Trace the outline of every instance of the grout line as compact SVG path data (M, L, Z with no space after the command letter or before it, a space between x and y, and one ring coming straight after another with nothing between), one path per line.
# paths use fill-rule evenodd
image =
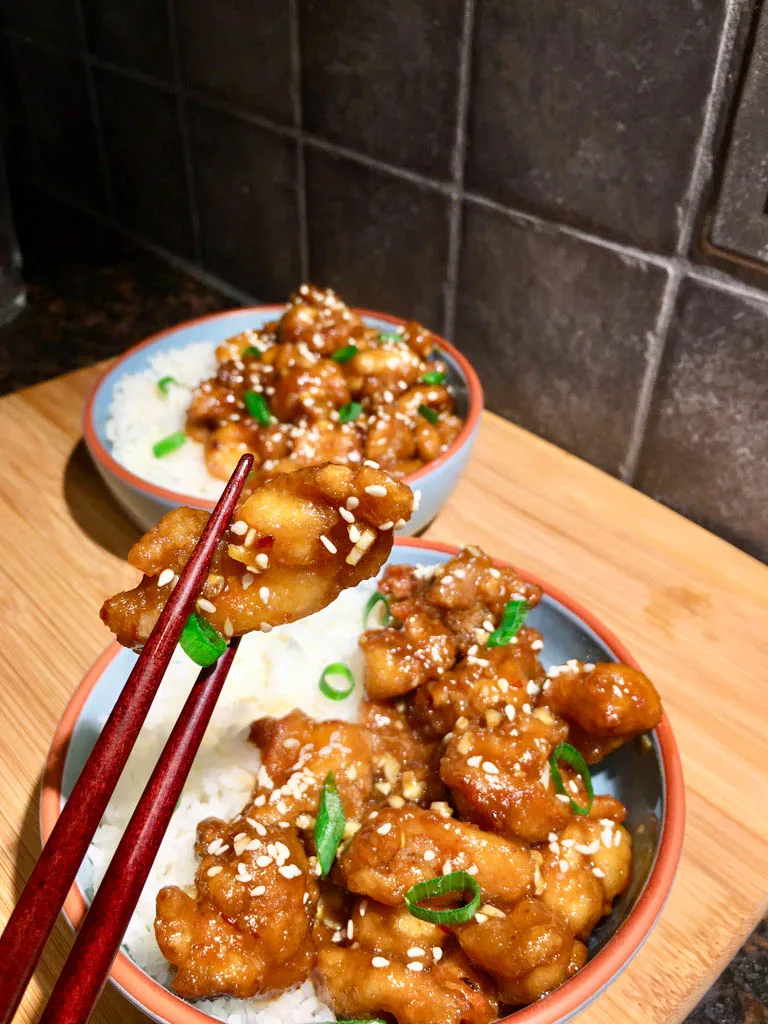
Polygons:
M685 267L687 276L716 290L737 296L752 302L758 302L765 306L768 302L768 294L766 290L743 282L714 267L704 265L692 264Z
M675 252L680 256L686 257L690 248L702 198L713 172L715 137L722 112L722 102L727 90L729 73L743 10L740 0L731 0L726 6L726 13L720 36L720 41L714 67L710 90L706 100L704 120L695 152L694 162L688 186L679 206L679 236Z
M464 196L466 200L519 222L532 225L544 231L561 234L602 248L606 248L625 258L661 267L670 271L681 262L677 257L664 255L636 247L626 243L622 243L558 222L549 220L538 215L507 207L495 201L471 192L464 191Z
M82 5L82 0L76 0L75 8L80 44L80 53L79 57L82 61L85 75L86 85L92 122L96 139L97 153L107 207L111 215L115 212L115 200L114 191L104 137L103 126L94 80L85 27L85 20ZM71 58L72 54L62 48L62 52ZM27 40L34 45L35 40Z
M439 181L432 179L413 171L396 166L328 141L309 133L303 132L302 137L305 142L315 148L333 155L341 156L357 163L418 185L432 191L451 196L453 192L453 183L446 181Z
M79 213L89 217L139 246L152 252L180 270L226 297L246 306L262 304L263 300L239 289L194 263L169 250L127 227L113 217L102 213L71 197L65 192L45 182L27 178L29 184Z
M625 483L634 484L638 464L654 394L660 371L662 360L684 273L684 265L682 261L677 261L671 266L655 327L647 336L646 367L641 383L625 458L619 469L620 479Z
M302 68L300 38L300 18L297 0L289 0L291 75L291 86L294 127L298 133L296 159L296 179L300 272L302 281L308 281L310 276L309 257L309 238L306 181L306 167L304 143L302 133L303 119L302 96Z
M202 266L203 253L199 212L197 203L190 137L186 108L182 85L181 66L175 10L175 0L166 0L166 11L171 49L172 73L176 96L177 115L181 140L182 155L186 184L188 214L191 226L194 261Z
M459 50L459 72L457 102L455 142L451 160L454 191L451 195L449 213L449 230L444 289L444 311L443 336L452 340L455 331L459 266L461 242L464 175L465 171L467 126L468 116L475 0L464 0L462 29Z

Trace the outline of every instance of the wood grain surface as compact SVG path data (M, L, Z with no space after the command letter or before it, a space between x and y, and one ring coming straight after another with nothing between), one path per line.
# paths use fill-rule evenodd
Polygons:
M768 567L594 468L490 414L485 414L475 453L453 499L429 529L428 537L455 543L473 542L534 572L582 600L627 644L659 688L682 754L687 790L687 827L683 858L672 896L652 936L625 973L578 1018L581 1024L679 1021L714 980L766 908L768 885L768 759L765 736L768 725ZM89 665L110 639L97 614L103 597L135 580L123 558L138 532L106 492L90 462L79 433L83 398L100 371L92 367L0 400L0 780L0 923L4 922L39 850L38 787L49 741L66 702ZM66 925L58 923L16 1020L34 1022L72 942ZM106 991L93 1018L97 1024L136 1024L145 1018L112 988Z

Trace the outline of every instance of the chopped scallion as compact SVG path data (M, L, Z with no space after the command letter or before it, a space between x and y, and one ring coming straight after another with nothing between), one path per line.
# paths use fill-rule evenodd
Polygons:
M439 413L423 403L418 406L418 413L431 423L431 424L436 425L439 418Z
M264 395L258 392L252 391L247 391L244 395L244 404L249 414L262 426L269 426L271 422L271 416Z
M338 701L346 699L354 691L355 683L354 677L348 666L342 663L332 663L325 667L319 681L319 690L329 699ZM344 689L338 689L328 681L329 677L336 677L343 678L346 682Z
M410 914L421 920L440 925L452 925L466 923L476 914L481 904L481 893L480 888L474 876L464 871L457 871L414 885L404 896ZM469 902L460 907L448 909L432 909L418 906L419 901L453 893L463 893L468 892L472 894Z
M397 331L391 331L389 332L380 332L378 336L379 341L386 342L390 342L403 343L403 338Z
M329 772L324 781L320 797L314 832L315 846L323 878L327 876L330 871L345 829L346 819L333 772Z
M382 625L386 627L390 625L392 621L392 616L390 610L389 600L386 595L376 590L368 600L364 608L363 621L364 628L368 628L368 621L371 613L377 604L381 603L384 607L384 612Z
M559 793L568 796L570 806L575 814L583 816L588 814L591 809L594 798L594 790L589 769L583 757L575 747L567 743L560 743L555 747L550 758L551 773L555 788ZM558 761L563 761L575 769L583 781L587 794L587 803L586 807L577 804L566 789L565 784L558 766Z
M262 356L262 351L257 347L253 345L250 345L244 349L242 355L257 359L260 359Z
M194 612L188 619L183 629L180 640L180 645L182 649L192 661L201 666L206 667L214 663L224 652L227 646L225 639L203 618Z
M183 431L179 431L165 437L154 444L152 449L155 457L161 458L181 448L186 443L186 436Z
M358 350L356 346L352 344L350 344L336 350L331 356L332 359L338 363L345 363L353 358L357 354Z
M430 371L422 375L421 382L430 385L438 385L443 384L446 378L446 373L443 371Z
M510 643L523 624L529 610L527 602L523 600L514 600L507 603L504 610L500 624L491 634L486 643L488 647L504 646Z
M342 406L338 412L338 423L343 424L356 420L362 412L363 408L361 404L353 401Z
M165 376L158 381L157 385L158 389L163 396L167 396L171 385L180 386L178 380L172 376Z

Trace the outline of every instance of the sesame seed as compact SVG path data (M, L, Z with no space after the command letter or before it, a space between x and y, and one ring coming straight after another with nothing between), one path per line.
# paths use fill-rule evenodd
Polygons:
M257 532L255 528L250 528L247 533L243 543L246 548L252 547L256 541L257 537Z
M256 555L255 562L256 566L262 569L266 569L269 564L269 560L268 555L262 552Z
M475 914L475 921L479 924L486 923L488 919L487 915L480 912Z
M426 955L425 950L419 947L411 947L407 952L407 956L410 958L421 957Z
M291 864L278 867L278 872L285 878L289 880L301 876L302 873L300 868L297 865Z
M380 464L372 460L367 459L363 461L363 465L370 467L374 469L380 469Z
M351 940L354 936L354 924L352 919L350 918L347 924L347 938Z
M479 869L477 865L473 864L468 867L467 870L468 873L474 876L478 874Z
M242 589L247 590L252 584L254 580L254 575L249 572L245 572L242 578Z
M408 970L415 972L419 972L423 971L424 966L422 962L416 961L411 961L406 965Z
M337 547L326 535L322 534L320 537L320 541L328 551L332 554L337 553Z
M266 586L262 586L259 590L259 597L262 602L268 602L270 597L270 588Z
M205 598L200 597L197 602L197 605L200 610L205 611L212 614L216 612L216 606L211 602Z
M506 716L509 721L513 721L516 715L516 710L514 705L508 704L504 707L504 712Z
M266 622L262 622L260 626L260 631L263 633L270 633L272 630L272 625Z
M592 870L593 875L598 878L604 878L605 876L604 872L598 867L593 867Z
M347 509L352 510L356 509L359 505L359 500L355 495L348 497L345 504Z
M435 962L439 962L442 958L443 952L441 948L437 946L431 948L431 951Z
M220 865L216 865L210 868L209 868L207 872L207 876L212 878L216 876L223 871L223 867Z
M402 518L401 518L396 521L395 525L395 529L397 530L401 530L406 524L406 520Z
M413 490L413 501L412 508L413 512L418 511L420 505L421 497L421 490Z
M348 533L350 541L355 545L360 539L361 534L357 526L353 524L348 527Z
M255 862L257 867L263 868L268 866L273 863L273 859L267 855L262 855L257 858Z
M340 507L339 512L342 518L348 523L354 523L355 517L353 513L344 507Z
M452 861L449 859L444 862L442 869L442 874L445 875L452 873L453 869Z
M535 639L531 644L531 649L535 651L539 651L543 649L544 644L541 639Z
M385 836L391 832L392 826L391 822L386 822L377 828L376 831L379 834Z
M231 638L234 632L234 628L231 621L228 617L225 621L223 628L224 635L229 638Z
M259 885L250 890L250 895L255 897L263 895L266 891L266 886L263 885Z
M238 536L242 536L247 533L249 528L247 523L242 520L238 520L231 525L231 532Z
M522 710L524 714L530 715L532 711L531 706L530 704L526 703L522 705Z
M569 869L569 862L565 859L560 859L558 864L559 870L563 873L567 873Z
M486 774L497 775L499 774L499 770L495 763L488 761L484 761L482 765L482 769Z
M618 847L621 842L621 833L617 830L614 835L613 844L614 847Z
M387 531L392 529L394 525L394 521L387 521L381 524L377 527L381 531Z
M164 587L172 582L175 574L173 570L169 568L167 568L160 573L157 580L158 587Z
M387 493L386 486L378 484L373 484L365 487L364 489L366 493L374 497L386 497Z
M371 962L373 967L378 968L383 968L389 966L390 961L384 957L380 956L374 956Z
M561 802L566 803L570 803L570 798L566 794L558 793L554 797Z
M480 767L482 759L481 755L476 755L469 757L467 762L469 766L475 768Z
M423 858L425 862L430 862L435 859L436 855L433 850L426 850L424 853Z

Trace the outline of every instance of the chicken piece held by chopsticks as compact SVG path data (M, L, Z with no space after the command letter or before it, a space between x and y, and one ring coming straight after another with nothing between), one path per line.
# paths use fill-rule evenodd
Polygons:
M251 493L237 508L231 526L217 546L196 610L221 635L229 637L298 620L327 606L343 590L377 574L392 548L393 530L410 518L414 498L409 488L370 464L356 469L332 463L277 476ZM144 645L208 520L208 512L182 507L167 513L129 552L128 561L145 574L136 588L116 594L104 603L100 616L124 646L138 649Z

